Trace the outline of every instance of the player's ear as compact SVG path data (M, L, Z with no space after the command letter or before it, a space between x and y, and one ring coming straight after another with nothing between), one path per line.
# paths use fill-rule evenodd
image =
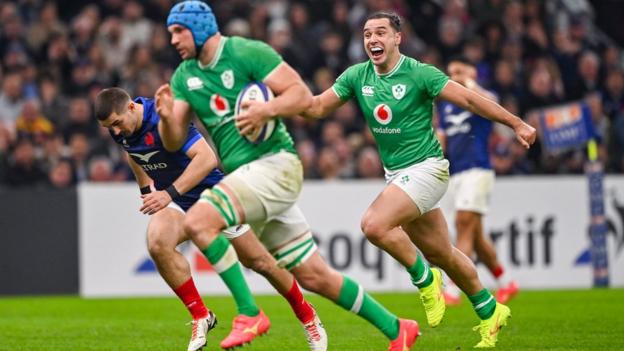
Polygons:
M395 32L395 40L398 47L401 43L402 37L402 33L400 32Z
M131 100L128 104L128 110L130 111L134 111L135 107L135 103L132 101Z

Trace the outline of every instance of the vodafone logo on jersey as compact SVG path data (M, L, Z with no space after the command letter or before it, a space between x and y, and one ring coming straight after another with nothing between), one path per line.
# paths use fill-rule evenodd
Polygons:
M388 105L384 104L379 104L374 108L373 113L374 118L382 125L386 125L390 123L392 119L392 111Z
M213 94L210 99L210 107L215 114L219 116L223 116L229 113L230 111L230 107L229 103L226 98L223 97L217 94Z

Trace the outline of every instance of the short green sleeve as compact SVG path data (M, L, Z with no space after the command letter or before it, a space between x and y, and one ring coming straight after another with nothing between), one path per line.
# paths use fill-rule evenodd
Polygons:
M431 98L437 97L448 81L449 77L433 65L426 64L421 66L419 74L423 83L423 87Z
M184 80L183 76L185 75L181 72L183 69L183 65L179 65L172 76L170 81L173 98L179 100L188 101L184 94L185 89L184 88Z
M353 66L346 69L336 80L332 88L336 95L342 100L348 100L354 97L353 82L354 69Z
M256 81L263 81L283 60L281 56L271 47L266 43L259 41L240 38L232 38L233 42L233 49L236 56L241 58L240 63L242 67L251 78Z

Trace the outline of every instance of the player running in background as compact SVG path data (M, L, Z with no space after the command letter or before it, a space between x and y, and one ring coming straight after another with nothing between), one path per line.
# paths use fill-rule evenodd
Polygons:
M166 148L174 150L182 145L190 114L194 111L205 126L214 142L226 174L225 178L212 189L203 192L200 199L189 211L185 220L185 228L198 248L209 247L223 228L248 222L281 266L290 270L302 286L331 300L346 310L354 312L374 325L391 341L390 350L405 350L414 343L419 332L416 321L400 320L367 294L359 284L331 268L319 254L306 220L296 204L303 182L303 171L291 137L280 119L270 138L258 144L249 143L243 135L253 132L245 122L248 117L259 116L264 119L300 113L310 105L312 95L298 74L270 47L262 42L236 37L222 36L218 31L216 20L209 6L199 1L185 1L174 5L167 19L168 30L172 35L171 42L184 60L177 68L171 80L171 87L164 85L156 93L156 104L163 123L161 133ZM239 91L252 81L264 82L277 96L267 103L251 102L244 107L247 111L234 117L234 107ZM310 338L310 347L315 350L327 350L327 344Z
M494 347L501 327L506 324L511 314L509 308L497 302L490 292L481 285L473 262L451 244L446 223L438 203L448 186L448 162L444 157L432 125L433 100L438 97L493 120L503 123L513 128L519 141L527 148L535 139L535 130L497 104L449 80L447 76L434 67L402 55L398 50L401 41L400 18L395 13L379 12L368 17L363 29L364 47L370 60L350 67L338 77L333 87L314 97L312 105L303 115L307 117L321 118L330 114L349 99L355 98L363 111L370 129L375 138L386 172L387 186L368 208L362 220L362 230L370 241L390 254L406 268L415 284L420 290L428 321L431 326L438 326L444 314L445 305L442 293L440 272L429 268L428 264L417 254L416 245L431 263L442 268L468 296L481 322L476 328L482 337L476 347Z
M206 332L216 324L215 315L206 308L193 282L190 267L185 257L176 250L177 245L189 239L183 228L185 212L198 200L202 191L211 188L223 178L223 173L216 168L217 162L214 153L205 140L193 125L189 125L183 145L178 151L168 152L164 149L159 131L160 119L156 111L153 100L140 97L132 101L128 93L118 87L102 90L96 97L95 114L101 125L108 128L113 139L124 148L129 155L129 163L140 187L143 201L140 211L151 216L147 232L148 250L162 277L187 307L193 318L193 331L188 350L198 350L206 344ZM232 348L250 342L257 336L266 332L270 326L269 320L257 306L244 278L235 252L226 237L230 240L245 265L261 273L271 281L279 281L290 288L284 295L291 304L298 318L304 322L316 315L310 304L304 300L299 287L288 272L275 266L259 267L256 262L263 262L261 245L247 225L224 230L203 252L227 286L235 300L239 314L234 320L232 332L220 343L223 348ZM273 258L267 253L268 260ZM156 191L151 190L151 183Z
M493 125L491 121L446 101L440 101L437 105L439 120L438 137L443 145L450 164L450 180L448 193L453 199L454 208L456 212L455 223L457 238L455 246L471 259L475 252L477 258L486 265L497 281L496 300L504 304L519 291L518 284L510 279L498 259L493 244L485 237L482 218L487 212L492 188L494 184L495 174L490 164L488 144ZM463 58L454 58L449 63L447 69L451 79L493 101L497 101L497 96L479 86L475 81L477 77L476 67ZM455 305L460 303L460 291L452 281L445 288L444 295L447 305Z

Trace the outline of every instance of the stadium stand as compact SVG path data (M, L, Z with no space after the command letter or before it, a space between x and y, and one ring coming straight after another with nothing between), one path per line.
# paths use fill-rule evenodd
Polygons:
M609 173L622 173L624 169L624 66L621 47L624 43L624 32L617 17L624 6L613 1L551 1L435 0L414 2L405 0L364 1L243 1L211 3L226 35L241 35L266 41L300 72L315 93L325 90L348 65L365 60L360 31L366 13L391 8L406 19L402 52L442 68L451 57L462 54L478 66L480 84L496 92L504 106L535 125L533 109L568 101L585 100L592 108L594 126L599 138L599 156ZM0 8L0 186L63 187L94 178L113 181L130 180L131 176L120 152L92 117L94 95L103 87L121 86L135 96L152 96L159 85L168 80L179 59L171 46L164 24L166 14L174 0L152 1L55 2L50 1L2 2ZM373 141L356 106L347 104L324 123L313 123L297 117L287 123L304 161L307 178L380 178L383 173ZM539 144L527 151L520 147L506 130L497 128L490 141L493 164L498 175L531 174L577 174L583 172L585 152L581 150L546 156ZM107 170L105 175L93 176L97 163ZM66 174L69 164L72 176Z

